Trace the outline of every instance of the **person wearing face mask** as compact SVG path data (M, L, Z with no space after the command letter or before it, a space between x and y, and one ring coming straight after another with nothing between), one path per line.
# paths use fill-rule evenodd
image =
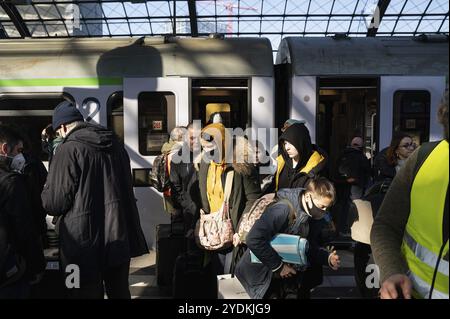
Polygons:
M241 258L236 268L235 274L246 290L250 297L254 299L271 298L287 298L287 287L291 286L292 280L298 283L297 299L310 298L310 290L322 283L323 277L322 266L328 266L337 271L340 265L340 260L335 251L329 251L322 247L321 232L327 211L334 203L336 194L333 184L325 178L317 177L308 181L305 188L282 189L277 192L277 201L267 207L265 211L252 227L246 238L248 249ZM269 243L277 233L283 233L297 235L307 239L309 243L309 248L307 252L308 265L305 270L285 263ZM251 263L250 251L259 259L262 263Z
M58 135L64 138L52 160L45 186L41 196L44 208L53 216L60 216L58 221L61 270L72 264L78 265L80 271L79 288L67 290L69 298L78 299L104 299L105 292L109 299L131 299L128 281L130 259L147 253L148 249L141 227L137 206L133 191L130 160L123 144L113 132L99 125L84 122L82 115L72 103L64 100L54 109L52 125Z
M232 154L233 141L231 135L222 123L215 123L207 126L201 131L201 144L204 153L199 165L198 176L199 186L201 201L201 209L207 214L216 212L220 209L224 202L224 191L226 184L226 177L229 172L233 172L231 192L229 202L230 217L233 225L233 229L237 229L240 218L245 213L251 208L253 204L261 195L261 190L259 180L258 172L255 166L246 159L240 160L236 158L226 158L227 155ZM212 253L212 258L213 266L217 275L230 272L229 262L233 248L223 250ZM234 143L244 144L244 139L238 139Z
M63 141L63 137L59 135L57 137L57 133L53 130L52 124L48 124L43 130L41 134L41 142L42 150L46 153L48 154L48 158L49 166L51 165L52 158L55 153L57 148Z
M11 128L0 125L0 298L29 298L31 284L42 274L45 268L45 260L37 234L30 221L32 217L32 207L28 195L25 178L21 173L25 164L22 153L23 145L22 140L19 134Z

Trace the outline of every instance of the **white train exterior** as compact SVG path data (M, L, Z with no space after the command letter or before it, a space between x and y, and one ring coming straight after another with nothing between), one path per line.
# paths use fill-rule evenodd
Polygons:
M419 41L409 38L284 38L280 44L275 69L270 41L264 38L157 38L96 39L42 39L0 40L0 123L13 122L24 128L32 137L35 149L39 148L40 130L50 122L54 106L64 98L73 100L87 120L112 128L122 138L130 156L136 196L145 235L150 246L155 247L155 225L169 222L169 217L163 210L161 194L149 187L146 180L154 158L170 130L177 125L187 125L191 120L201 119L204 125L213 112L221 111L228 126L235 127L269 128L278 127L288 118L304 119L311 133L313 141L324 147L333 161L354 130L365 136L367 149L370 155L388 145L395 130L407 130L420 141L441 139L441 129L435 116L448 76L448 40Z
M334 37L289 37L282 39L276 59L276 90L277 110L283 114L276 122L278 126L286 118L304 119L314 141L323 147L334 161L353 133L365 137L367 154L371 155L388 146L395 131L404 131L414 136L418 143L442 138L442 128L437 121L437 109L448 81L448 36L422 36L417 38L403 37L364 37L358 38Z
M130 157L135 183L135 194L140 212L141 222L149 245L155 247L155 226L161 223L169 223L169 217L163 210L162 195L147 185L146 180L154 159L171 129L178 125L187 125L191 119L202 119L204 124L214 110L225 108L230 114L226 120L231 127L274 127L274 96L273 56L270 41L262 38L249 38L217 39L211 38L179 39L160 38L119 39L50 39L0 40L0 122L17 124L25 129L34 140L35 151L39 149L40 132L51 120L52 110L63 97L73 100L86 119L112 128L122 137Z

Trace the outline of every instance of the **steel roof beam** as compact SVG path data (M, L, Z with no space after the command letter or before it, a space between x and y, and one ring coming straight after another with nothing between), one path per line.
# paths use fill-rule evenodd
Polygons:
M377 9L374 14L374 15L371 20L370 26L367 32L367 37L375 37L378 30L379 26L388 7L390 3L390 0L379 0L377 5ZM378 14L378 17L375 16Z
M198 37L198 21L196 8L196 4L195 0L188 0L188 5L190 22L191 36L194 37Z
M13 23L15 27L21 36L23 38L27 37L31 37L31 34L23 20L19 12L15 6L11 3L8 3L2 0L0 3L0 5L5 12L9 17Z

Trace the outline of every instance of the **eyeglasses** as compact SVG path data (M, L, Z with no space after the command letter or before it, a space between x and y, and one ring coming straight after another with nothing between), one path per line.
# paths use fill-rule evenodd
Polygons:
M417 147L416 143L407 143L409 144L400 145L400 147L405 148L411 148L415 149Z

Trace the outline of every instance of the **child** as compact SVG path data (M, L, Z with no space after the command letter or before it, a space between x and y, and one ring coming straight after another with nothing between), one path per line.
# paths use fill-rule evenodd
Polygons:
M326 223L323 219L326 215L326 211L334 202L336 196L334 186L326 178L320 177L308 181L305 188L283 189L277 193L277 197L283 200L269 206L258 221L257 220L247 236L246 242L249 249L244 254L237 265L235 273L245 288L250 297L256 299L277 297L282 298L286 295L287 287L294 282L296 287L298 286L297 298L309 298L310 290L321 283L323 278L322 265L329 266L336 271L340 265L339 257L335 251L330 252L320 246L322 226ZM297 235L308 239L309 249L307 253L308 261L308 267L303 269L284 263L281 258L271 246L270 242L277 233L285 233ZM250 249L261 262L262 263L252 263L250 259Z

